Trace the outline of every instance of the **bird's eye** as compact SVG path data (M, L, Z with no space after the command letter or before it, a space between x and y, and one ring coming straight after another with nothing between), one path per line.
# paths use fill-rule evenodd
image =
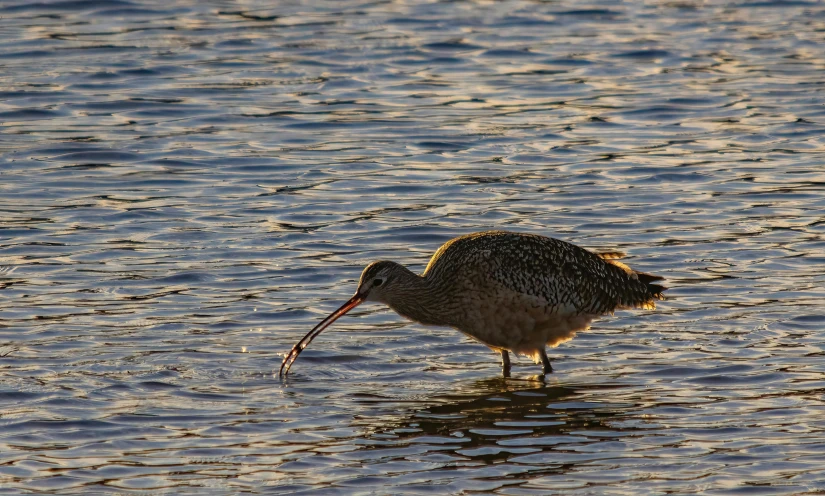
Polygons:
M381 279L374 279L373 284L373 286L381 286L383 282L383 280Z

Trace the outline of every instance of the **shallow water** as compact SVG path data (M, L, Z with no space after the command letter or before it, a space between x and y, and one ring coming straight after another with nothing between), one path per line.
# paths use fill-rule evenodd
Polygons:
M825 491L825 274L825 77L825 9L815 2L633 2L369 3L177 2L72 0L59 2L3 2L0 10L0 492L192 494L206 492L396 494L490 491L502 494L736 493L791 494ZM500 379L498 356L452 330L413 325L377 305L364 305L323 333L299 359L287 381L273 377L285 352L312 326L351 295L362 267L374 258L394 259L420 271L438 245L454 236L492 227L550 235L594 249L626 251L631 266L668 277L669 298L654 311L617 313L550 353L556 372L540 383L537 366L520 357L511 380Z

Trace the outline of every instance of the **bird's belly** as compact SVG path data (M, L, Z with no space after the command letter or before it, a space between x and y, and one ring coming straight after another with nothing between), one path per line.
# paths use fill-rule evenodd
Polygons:
M550 306L540 298L522 295L514 295L490 300L487 304L475 307L474 318L465 319L467 325L457 326L460 331L492 348L509 350L514 352L533 356L547 345L555 346L572 338L578 330L586 329L594 316L577 314L574 309L556 306Z

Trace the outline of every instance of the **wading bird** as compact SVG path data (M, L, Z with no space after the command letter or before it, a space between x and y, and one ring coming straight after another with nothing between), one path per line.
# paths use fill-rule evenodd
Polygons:
M438 249L421 276L392 261L376 261L367 266L363 272L355 295L341 307L324 319L298 342L284 358L278 375L286 375L296 359L315 337L341 316L365 301L377 301L385 304L402 316L425 325L450 326L500 353L504 377L510 376L510 352L529 356L537 363L542 363L544 375L553 371L545 349L572 339L577 331L586 330L594 318L616 310L633 308L652 309L666 287L653 283L664 278L631 269L617 260L622 253L594 253L564 241L537 235L495 231L488 231L453 238Z

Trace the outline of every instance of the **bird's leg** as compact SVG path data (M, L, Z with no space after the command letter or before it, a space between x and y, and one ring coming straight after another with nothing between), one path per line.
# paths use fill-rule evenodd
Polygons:
M552 373L553 370L548 357L544 348L540 349L540 355L542 363L543 369L544 374Z
M509 354L507 350L502 349L501 352L503 377L510 377L511 363L510 364Z

